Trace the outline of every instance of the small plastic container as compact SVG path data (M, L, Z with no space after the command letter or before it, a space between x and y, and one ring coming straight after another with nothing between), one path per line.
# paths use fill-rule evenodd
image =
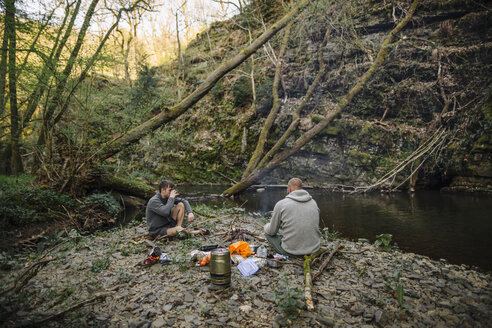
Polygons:
M257 257L266 258L268 254L266 247L263 245L262 245L258 247L256 251L256 255Z
M259 269L259 268L255 261L249 258L239 263L237 267L240 272L242 275L247 277L248 276L254 275Z

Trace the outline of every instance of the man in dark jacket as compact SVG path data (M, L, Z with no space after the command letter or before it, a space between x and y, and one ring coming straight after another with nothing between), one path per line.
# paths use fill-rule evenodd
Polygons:
M265 235L270 244L275 251L281 254L293 256L299 256L313 253L320 248L320 240L321 234L319 230L319 209L316 202L306 190L302 189L302 181L297 178L293 178L288 182L287 196L275 205L272 216L271 221L264 226Z
M185 230L182 226L185 216L185 212L188 213L188 222L192 222L195 218L188 200L177 198L177 193L172 182L167 180L162 180L159 185L159 191L148 202L146 209L146 216L149 234L154 237L167 235L168 236L174 236L176 233Z

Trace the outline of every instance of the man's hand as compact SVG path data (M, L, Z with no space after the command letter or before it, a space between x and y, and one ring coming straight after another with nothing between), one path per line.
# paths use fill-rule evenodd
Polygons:
M175 198L176 198L177 194L178 195L177 191L173 189L172 191L171 189L170 196L168 197Z
M185 230L182 226L177 226L174 228L176 232L181 232Z
M194 221L195 218L193 213L189 212L191 213L188 213L188 223L192 223L190 222Z

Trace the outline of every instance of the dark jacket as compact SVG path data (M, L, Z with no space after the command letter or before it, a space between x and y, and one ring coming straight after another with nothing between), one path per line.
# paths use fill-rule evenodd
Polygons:
M179 203L183 203L185 207L186 213L191 213L192 211L191 207L188 201L184 199L178 198L163 198L160 193L157 193L148 201L146 209L146 217L149 233L149 234L153 236L162 235L166 234L167 228L173 227L176 225L176 221L172 219L171 212L173 206Z

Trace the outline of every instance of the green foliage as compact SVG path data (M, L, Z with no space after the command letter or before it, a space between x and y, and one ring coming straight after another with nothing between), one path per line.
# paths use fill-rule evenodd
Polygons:
M182 249L198 249L202 247L203 242L192 235L188 235L184 238L186 239L181 240L181 245Z
M257 99L256 110L259 116L266 117L270 111L270 110L273 105L273 93L272 95L273 79L267 79L260 84L257 88L256 93Z
M390 251L394 248L390 245L392 240L392 235L390 234L381 234L376 236L375 246L378 247L382 248L385 251Z
M129 273L129 272L122 268L118 268L115 272L115 274L117 278L120 283L127 283L131 281L134 277L133 274Z
M385 287L391 292L393 297L397 300L399 307L402 308L405 306L404 301L404 285L400 275L400 269L395 269L392 274L393 275L389 276L383 274L383 278L386 282Z
M115 215L119 213L122 209L120 203L114 198L110 192L105 193L95 193L88 196L84 198L85 202L98 206L104 210L111 215Z
M157 88L159 80L155 77L156 73L156 68L154 67L150 68L146 65L141 65L138 73L138 77L133 88L131 89L130 96L130 105L135 108L138 108L151 102L158 94Z
M243 107L248 104L251 103L253 94L252 95L251 80L246 77L242 76L233 83L231 87L231 91L233 96L233 100L234 106L239 107Z
M183 272L187 271L190 267L190 262L188 258L187 259L187 254L178 254L172 259L172 263L178 265L180 271Z
M128 243L122 248L121 248L120 252L122 256L128 256L132 254L138 254L142 252L141 246L130 243Z
M57 297L52 306L55 306L66 301L74 292L74 289L71 287L66 287L68 288L64 288L63 290L58 297Z
M101 272L109 268L110 264L110 259L109 258L105 258L101 259L97 259L91 262L91 271L95 273Z
M304 307L303 296L302 292L300 290L289 285L290 280L287 273L284 274L277 290L274 291L275 301L277 302L279 311L290 318L290 319L294 319L297 314L298 314L300 309Z
M74 201L65 194L58 193L49 187L41 186L33 184L34 177L29 175L22 175L18 177L4 176L0 176L0 225L5 226L10 225L17 226L22 225L27 223L38 222L50 216L50 212L60 211L64 211L63 206L67 208L75 206Z
M225 89L224 83L222 81L218 81L211 90L210 93L214 98L216 100L220 99L224 97Z
M322 236L326 241L338 239L340 235L340 232L336 231L335 230L333 225L331 233L328 227L323 228L321 232Z

